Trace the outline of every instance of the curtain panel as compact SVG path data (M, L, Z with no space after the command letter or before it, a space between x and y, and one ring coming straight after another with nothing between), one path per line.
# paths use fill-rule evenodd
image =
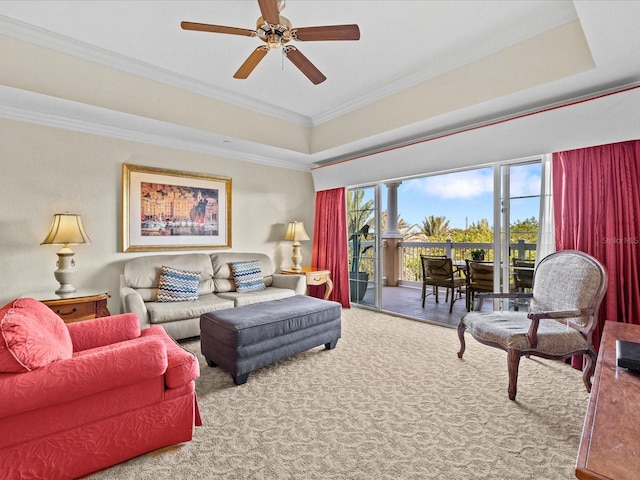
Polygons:
M608 279L608 288L600 310L598 325L594 333L594 345L598 348L605 321L611 321L640 324L640 260L638 252L640 245L640 140L630 141L563 152L553 153L553 191L557 250L575 249L583 251L597 258L606 268ZM579 367L579 360L574 358L573 365Z
M316 192L316 200L314 230L312 249L312 264L319 269L330 270L333 284L333 290L329 299L338 302L345 308L350 308L346 215L346 188L337 188Z
M540 260L556 251L555 230L555 223L553 203L552 159L552 154L546 154L542 160L542 170L541 187L538 240L536 251L536 267Z

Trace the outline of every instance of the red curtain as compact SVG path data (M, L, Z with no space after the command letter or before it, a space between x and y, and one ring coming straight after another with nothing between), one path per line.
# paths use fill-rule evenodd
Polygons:
M600 309L599 319L593 339L597 350L605 320L640 324L640 260L638 252L640 241L640 140L630 141L563 152L553 154L553 191L555 218L556 246L558 250L574 249L583 251L597 258L606 268L608 280L608 288ZM571 363L577 367L582 366L577 358Z
M312 251L312 264L319 269L330 270L333 284L333 290L329 298L340 303L345 308L350 308L347 240L345 188L339 188L316 192L316 205Z

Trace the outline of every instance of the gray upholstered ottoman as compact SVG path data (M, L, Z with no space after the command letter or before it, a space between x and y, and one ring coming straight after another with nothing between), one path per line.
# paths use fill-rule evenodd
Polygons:
M201 351L211 367L218 366L230 372L236 385L244 384L247 380L250 372L295 354L324 344L326 349L333 349L341 335L341 307L339 303L302 295L297 295L292 297L216 311L200 315Z

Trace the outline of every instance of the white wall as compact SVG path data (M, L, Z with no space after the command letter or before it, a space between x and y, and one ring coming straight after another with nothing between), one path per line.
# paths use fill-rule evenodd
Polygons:
M48 231L53 214L66 211L80 214L93 245L73 247L77 267L73 284L78 288L107 289L111 295L108 305L112 313L119 313L118 278L127 259L152 253L122 253L122 204L121 169L123 163L218 175L232 178L232 251L267 252L274 260L277 267L290 267L291 244L282 240L287 222L293 220L303 220L308 233L312 236L315 194L310 173L217 157L9 120L0 120L0 159L2 182L0 193L0 301L2 305L27 292L53 290L59 286L53 275L59 247L39 245ZM303 261L309 263L311 256L311 242L302 242Z

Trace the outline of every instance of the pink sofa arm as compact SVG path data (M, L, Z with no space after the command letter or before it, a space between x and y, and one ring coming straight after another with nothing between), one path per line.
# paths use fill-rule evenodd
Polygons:
M186 384L196 379L200 376L199 363L195 356L191 353L187 351L168 335L162 326L155 325L141 331L141 338L154 338L162 340L167 351L168 363L168 367L165 376L165 385L169 388L176 388Z
M140 327L136 314L126 313L123 314L97 318L90 320L71 323L67 325L71 338L74 352L81 351L138 338L140 335Z
M35 409L66 402L79 398L157 377L159 381L158 398L162 398L164 387L161 379L168 366L166 349L161 339L151 338L136 339L55 362L47 366L30 372L11 374L0 374L0 418Z

